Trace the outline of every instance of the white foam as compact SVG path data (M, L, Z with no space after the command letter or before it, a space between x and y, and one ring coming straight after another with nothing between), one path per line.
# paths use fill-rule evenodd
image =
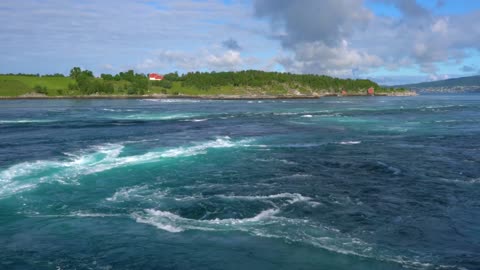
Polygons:
M204 119L196 119L186 120L184 121L191 122L204 122L209 120L206 118Z
M273 115L281 116L286 115L298 115L302 113L294 112L279 112L277 113L273 113Z
M126 188L122 188L114 193L111 197L105 199L108 201L115 202L120 202L127 201L132 199L134 198L141 197L143 196L139 195L147 191L148 191L148 186L143 185L145 186L137 186Z
M354 102L350 101L328 101L330 102L326 102L324 103L339 104L349 104Z
M232 196L224 195L218 195L218 197L225 199L249 200L262 200L281 199L288 199L288 204L293 204L299 202L307 202L312 200L312 198L305 196L302 195L298 193L281 193L279 194L268 195L258 196L240 196L230 195Z
M454 183L459 184L480 184L480 178L474 178L466 180L454 179L440 178L438 179L444 182Z
M202 220L188 219L167 211L163 211L152 209L147 209L142 213L136 213L131 216L138 222L152 225L158 228L166 231L175 233L187 230L222 230L241 229L235 226L250 225L270 219L280 211L277 209L268 209L261 212L254 217L239 219L230 218L228 219L224 219Z
M313 117L314 114L317 114L321 116L322 114L332 112L329 110L321 110L317 111L300 111L296 112L294 111L278 112L274 112L273 115L281 116L296 115L302 115L302 117L306 117L308 118Z
M309 174L296 173L296 174L281 176L273 178L273 179L277 179L279 180L284 179L301 178L309 178L314 176Z
M243 140L235 142L228 137L218 137L217 139L188 146L166 149L159 149L139 155L127 156L121 156L124 149L123 144L109 144L98 146L93 148L94 152L86 153L70 154L67 160L42 160L31 162L20 163L12 166L0 172L0 198L6 196L34 188L40 183L47 182L55 182L75 184L79 177L82 176L122 167L155 162L170 158L187 157L207 153L209 149L240 147L246 147L251 140Z
M197 103L201 102L201 100L189 99L168 99L162 98L164 99L142 99L142 101L152 102L163 103Z
M72 212L67 216L74 217L119 217L122 215L118 214L113 214L97 213L93 213L85 211L74 211L76 212Z
M117 116L113 117L113 119L120 120L138 120L149 121L168 120L177 120L188 119L193 117L197 117L200 115L188 113L163 114L157 114L137 113L139 114L134 114L122 116Z
M449 123L464 122L470 122L472 121L464 120L438 120L433 122L438 123Z
M480 178L476 178L472 179L466 181L469 183L474 184L480 183Z
M54 122L54 120L49 120L31 119L19 119L15 120L0 120L0 124L16 124L33 123L47 123Z
M343 141L338 144L345 145L353 145L360 144L363 142L359 141Z
M105 108L101 110L104 110L102 111L115 112L132 112L136 110L131 109L117 109Z
M284 159L277 159L272 158L268 159L255 159L256 161L265 162L279 162L288 165L297 165L298 163ZM263 147L261 148L268 147L265 145L258 145L258 147Z

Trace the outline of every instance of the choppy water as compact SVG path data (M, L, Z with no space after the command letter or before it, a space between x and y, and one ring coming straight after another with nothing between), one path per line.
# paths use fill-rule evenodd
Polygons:
M480 269L480 95L399 97L329 98L318 100L254 101L132 100L38 100L0 101L0 269L405 269Z

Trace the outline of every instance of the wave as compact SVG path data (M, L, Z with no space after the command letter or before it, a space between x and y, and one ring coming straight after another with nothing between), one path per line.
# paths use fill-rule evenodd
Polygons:
M217 197L219 197L223 199L236 200L262 200L283 199L287 199L288 204L293 204L299 202L309 202L313 199L312 198L307 196L304 196L298 193L281 193L279 194L267 195L247 196L249 195L244 196L232 195L217 195Z
M202 102L202 100L190 99L142 99L141 101L153 102L162 103L197 103Z
M206 118L204 119L194 119L184 120L182 121L191 122L204 122L210 120Z
M235 226L242 225L252 225L260 222L267 221L280 211L277 209L268 209L261 212L254 217L239 219L230 218L228 219L220 219L204 220L188 219L167 211L163 211L152 209L147 209L142 213L136 213L131 216L139 223L143 223L152 225L160 229L170 232L182 232L186 230L225 230L236 229Z
M351 145L360 144L363 142L359 141L343 141L338 144L345 145Z
M110 197L106 198L107 201L112 202L122 202L136 200L143 200L147 197L161 198L166 196L168 192L156 190L151 190L148 185L140 185L138 186L128 187L122 188L118 190Z
M22 214L24 214L28 217L37 218L63 218L68 217L89 218L97 218L118 217L125 217L126 215L119 214L103 213L94 213L87 211L73 211L75 212L71 212L68 214L41 214L37 212L32 213L30 212L26 212Z
M331 113L331 111L329 110L322 110L318 111L307 111L287 112L273 112L273 115L278 116L295 116L300 115L303 117L313 117L313 115L323 115L327 113ZM266 113L261 113L264 114ZM272 114L271 112L270 114Z
M282 163L288 165L298 165L298 163L296 162L284 159L279 159L272 158L268 159L255 159L256 161L265 162L277 162ZM267 147L266 145L265 147Z
M283 144L265 145L258 146L260 147L267 148L265 147L272 148L314 148L322 146L324 146L328 143L288 143L287 144Z
M0 120L0 124L20 124L37 123L48 123L55 122L54 120L50 120L32 119L18 119L14 120Z
M324 103L335 104L350 104L354 102L351 101L328 101Z
M74 211L76 212L72 212L67 216L72 217L120 217L123 215L119 214L114 214L98 213L94 213L86 211Z
M435 109L452 108L463 108L467 106L463 105L456 105L450 104L452 105L433 105L421 107L418 108L421 109Z
M469 185L480 184L480 178L472 178L463 180L459 179L455 179L439 178L440 181L450 183L458 184Z
M183 196L178 196L171 194L171 188L161 190L157 189L150 189L150 187L146 185L141 185L139 186L127 187L119 189L110 197L106 198L107 201L112 202L121 202L138 200L139 201L145 201L143 200L153 201L165 199L169 200L182 201L208 200L218 198L225 200L265 201L275 202L275 206L280 200L284 202L281 206L289 205L297 203L305 203L313 207L320 205L322 203L313 201L313 198L296 193L283 193L268 195L231 195L219 194L208 196L201 195ZM291 177L303 177L295 175ZM181 187L185 189L185 186ZM211 188L211 186L205 188Z
M115 112L132 112L136 110L131 109L115 109L105 108L101 110L104 110L102 111Z
M68 160L42 160L20 163L0 171L0 198L35 188L39 183L53 182L57 182L65 184L70 183L76 183L79 177L112 169L141 164L156 162L166 159L193 156L202 154L206 154L208 150L220 148L246 147L251 140L232 141L229 137L219 137L214 140L187 146L183 146L174 148L157 150L138 155L126 156L121 156L124 149L124 144L108 144L94 147L94 152L74 154L68 154Z
M119 116L111 117L115 120L134 120L149 121L170 120L179 120L193 118L201 116L197 114L188 113L166 114L152 114L140 113L138 114L134 114L122 116Z

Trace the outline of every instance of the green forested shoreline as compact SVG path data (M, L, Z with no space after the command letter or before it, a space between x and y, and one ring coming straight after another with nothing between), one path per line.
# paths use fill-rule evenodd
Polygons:
M375 89L376 94L400 94L409 92L404 89L383 88L373 81L361 79L342 79L321 75L305 75L275 72L268 72L252 70L233 72L193 72L180 75L176 73L165 74L163 81L149 81L147 75L130 70L116 74L102 74L98 77L93 76L93 72L74 67L68 76L61 74L46 75L32 74L0 74L0 96L7 97L37 96L42 97L54 97L103 96L159 95L176 96L240 96L244 97L253 96L283 96L287 97L316 96L340 94L344 91L349 95L362 95L367 94L367 89L371 87Z

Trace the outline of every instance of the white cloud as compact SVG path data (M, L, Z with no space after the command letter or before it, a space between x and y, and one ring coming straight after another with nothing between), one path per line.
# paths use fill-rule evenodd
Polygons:
M0 72L58 72L59 66L63 69L81 65L91 69L101 69L104 62L116 67L125 67L149 57L152 51L160 49L164 51L197 51L206 46L219 45L230 37L241 42L243 48L242 53L247 54L251 53L251 47L261 48L261 44L272 43L259 34L253 34L249 29L261 30L264 24L255 20L252 16L250 6L242 1L234 1L227 5L221 0L177 0L173 1L161 0L146 1L142 0L104 0L100 1L90 0L79 1L71 0L21 0L1 0L0 5L0 51L8 53L0 53ZM243 29L234 25L241 21ZM15 58L7 57L15 54Z
M285 66L288 71L302 73L308 73L327 74L333 76L347 77L348 76L354 76L354 71L365 71L374 67L378 67L383 64L383 61L378 57L349 47L348 42L343 40L340 46L336 47L330 47L321 42L313 42L297 44L294 50L294 57L284 57L279 59L279 63Z
M232 71L248 69L253 65L260 63L260 61L253 57L245 57L238 51L228 50L224 51L216 47L208 49L202 49L190 52L180 51L160 50L156 52L136 66L137 69L145 72L150 71L153 69L158 69L166 71L178 70L186 72L201 70L210 71Z
M307 73L323 73L334 75L350 76L352 69L361 74L382 67L392 70L398 70L406 68L415 69L424 74L437 76L439 65L449 63L460 65L468 57L467 50L480 50L480 11L472 11L468 13L445 16L436 15L413 0L370 0L393 6L402 14L401 18L375 15L364 7L364 1L339 0L331 1L296 1L256 0L257 15L270 20L274 32L285 33L275 37L291 55L280 57L279 61L286 69Z
M433 33L447 34L448 30L448 18L440 18L434 22L431 28Z
M244 63L244 62L240 55L240 52L236 51L228 50L228 51L220 55L216 55L212 54L207 57L207 62L210 66L218 68L218 69L235 70L241 67Z

